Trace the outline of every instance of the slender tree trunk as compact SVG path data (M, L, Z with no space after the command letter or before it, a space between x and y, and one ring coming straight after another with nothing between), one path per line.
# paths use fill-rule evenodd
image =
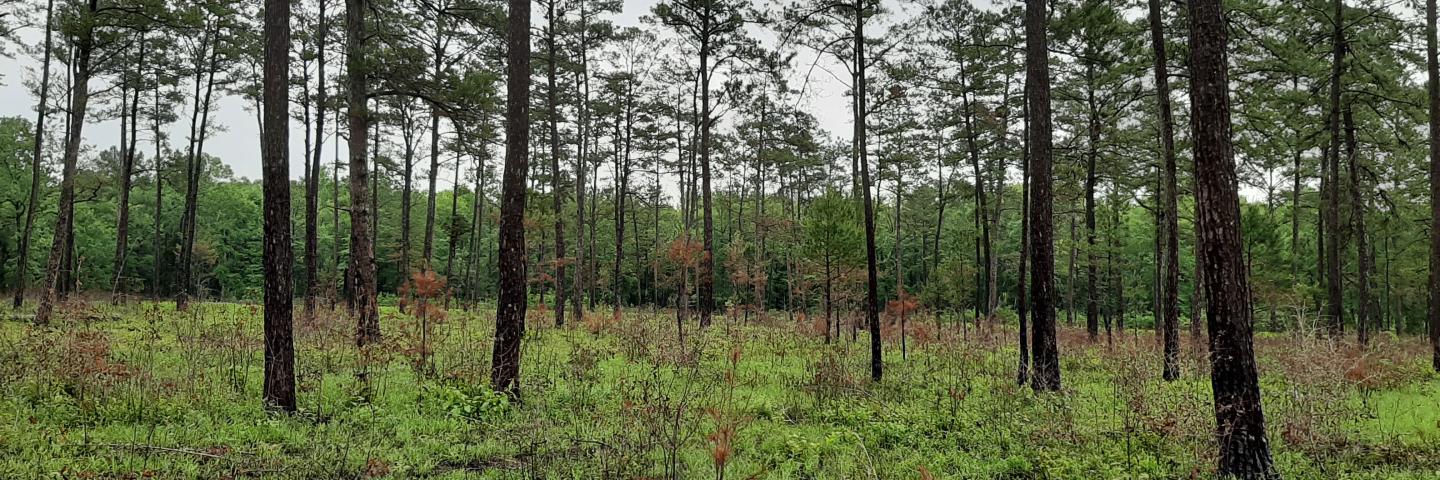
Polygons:
M1164 242L1164 270L1161 326L1164 330L1163 365L1162 377L1166 380L1176 380L1179 376L1178 294L1179 268L1177 165L1174 142L1174 126L1169 86L1169 78L1161 6L1161 0L1148 0L1152 48L1154 55L1154 69L1157 100L1160 117L1160 137L1164 167L1163 220Z
M263 129L262 158L264 201L264 333L265 341L263 398L268 406L284 411L294 411L296 407L295 389L291 274L293 258L291 239L289 163L289 97L290 0L266 0L264 6Z
M43 158L43 147L45 136L45 124L49 111L50 67L52 55L53 40L54 0L48 0L46 9L45 36L42 58L41 76L32 151L31 180L28 196L23 231L19 245L19 253L16 277L16 287L12 303L12 309L19 309L23 301L29 277L29 263L30 243L33 231L35 217L39 206L39 194L42 186Z
M117 203L118 212L117 217L116 247L114 265L114 276L112 284L112 302L120 302L123 288L124 270L128 251L130 200L138 139L138 114L141 94L140 89L144 82L131 89L133 96L128 114L123 113L125 105L122 86L122 141L122 165L120 175L120 197ZM137 65L144 65L146 58L146 44L144 33L139 36L139 57ZM134 76L138 79L140 75L138 68L134 71Z
M89 0L87 10L82 14L86 17L82 24L89 26L79 32L74 51L75 72L70 101L69 124L65 147L58 212L47 268L45 289L33 321L37 325L48 325L62 287L61 277L72 231L74 207L74 187L78 156L89 98L89 83L92 73L91 57L96 43L94 28L98 7L97 0Z
M1028 331L1029 315L1028 291L1026 282L1027 264L1030 254L1030 186L1031 182L1030 159L1030 119L1032 115L1030 111L1029 83L1034 80L1027 72L1025 86L1026 93L1023 97L1023 135L1021 151L1021 206L1022 210L1020 240L1020 251L1016 273L1017 277L1016 306L1018 325L1018 353L1017 384L1023 386L1029 381L1031 358L1029 348L1030 336Z
M1034 372L1031 385L1035 391L1058 391L1062 385L1055 322L1053 206L1052 135L1046 4L1044 0L1026 0L1025 26L1026 50L1027 94L1030 103L1028 120L1030 125L1029 142L1032 182L1030 195L1031 284L1031 296L1034 303L1033 334L1031 351L1034 356Z
M304 245L305 277L304 319L314 320L318 293L318 272L319 268L318 235L319 196L320 178L322 174L321 155L323 148L327 106L328 100L325 86L326 78L326 42L328 31L328 20L326 16L326 0L317 0L319 10L318 19L318 35L315 41L317 58L317 65L315 135L313 158L307 159L305 191L305 234Z
M179 260L179 285L176 298L176 310L188 311L189 298L195 282L193 272L193 251L196 238L196 225L198 210L198 195L204 167L204 144L209 134L209 120L216 74L219 58L219 24L205 33L206 39L202 41L208 48L208 67L196 72L195 101L192 113L187 161L187 184L184 209L182 216L182 242ZM202 73L206 79L201 83Z
M711 177L711 156L712 118L710 92L711 75L710 71L711 51L710 36L701 34L699 61L700 96L701 106L699 112L700 139L699 154L703 226L703 251L698 274L698 288L700 307L700 324L702 328L710 325L715 306L714 291L714 228ZM709 30L710 15L703 15L703 23L702 30ZM706 3L707 13L710 4Z
M855 8L854 28L853 32L855 60L855 72L853 86L855 145L855 157L859 165L862 198L864 212L867 260L867 281L866 320L869 327L872 381L878 382L882 379L883 371L882 341L879 320L878 278L876 251L874 208L871 193L871 178L869 168L866 131L867 107L866 93L867 89L864 22L865 8ZM856 2L857 7L865 6L865 2Z
M1325 221L1328 238L1325 264L1327 272L1326 292L1327 296L1327 312L1329 331L1333 336L1344 330L1343 280L1341 269L1340 247L1343 235L1339 219L1340 209L1339 170L1341 146L1341 95L1345 41L1344 37L1343 0L1335 0L1333 13L1332 62L1329 101L1329 117L1330 143L1327 150L1328 174L1328 187L1326 191Z
M1100 120L1095 94L1095 67L1092 62L1086 61L1085 70L1088 138L1086 144L1086 155L1084 194L1084 214L1086 241L1086 310L1086 328L1090 341L1096 341L1099 333L1099 298L1100 290L1098 272L1096 207L1097 163L1099 154L1100 128Z
M1198 257L1203 265L1209 309L1211 376L1217 427L1217 442L1220 448L1218 476L1249 479L1276 478L1268 446L1252 340L1253 323L1247 269L1244 261L1235 165L1232 151L1226 53L1227 32L1221 0L1189 0L1192 125L1195 153L1198 222L1203 240Z
M366 156L369 131L368 84L365 37L365 10L369 9L367 0L346 0L346 63L348 87L348 109L347 114L349 134L348 142L351 231L349 268L352 279L352 300L357 318L356 344L362 347L380 341L381 335L376 297L375 249L371 232L372 208L370 193L367 189L371 174Z
M546 92L549 151L551 163L551 189L555 222L554 229L554 255L556 295L554 313L556 326L563 326L565 322L565 310L569 287L566 281L566 253L564 217L561 213L563 198L561 175L560 148L558 128L557 72L556 35L556 0L547 0L547 25L545 37L547 60L547 87Z
M1373 266L1365 223L1366 203L1363 196L1361 170L1359 163L1353 113L1347 104L1343 115L1350 182L1352 226L1354 236L1356 240L1357 268L1357 275L1356 279L1357 293L1356 325L1358 342L1363 346L1368 345L1372 328L1371 323L1374 319L1374 311L1372 307L1371 280L1373 273Z

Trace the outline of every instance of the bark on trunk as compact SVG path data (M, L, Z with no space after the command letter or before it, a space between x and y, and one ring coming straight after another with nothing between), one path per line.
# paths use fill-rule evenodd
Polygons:
M296 409L295 389L291 274L293 258L291 240L289 162L289 97L290 0L266 0L264 5L263 128L264 140L261 147L263 177L264 243L264 378L263 399L269 407L289 412Z
M506 149L502 183L499 274L500 290L497 306L496 331L492 357L491 388L512 396L519 396L520 350L527 304L525 239L523 221L526 199L526 175L528 171L530 65L530 0L510 0L507 27L507 85L505 135Z
M1055 324L1053 219L1052 134L1049 67L1048 63L1047 6L1045 0L1026 0L1025 24L1027 84L1030 164L1031 170L1030 202L1031 294L1034 311L1031 353L1034 357L1034 373L1031 379L1031 387L1037 391L1058 391L1061 387L1061 376Z
M1203 239L1198 257L1203 265L1209 310L1211 376L1217 428L1217 442L1220 448L1218 477L1251 478L1275 478L1268 444L1252 341L1252 314L1247 270L1244 261L1235 165L1232 152L1226 53L1227 32L1221 0L1190 0L1189 8L1192 86L1191 90L1192 124L1195 153L1198 223Z
M376 298L376 276L374 258L374 243L371 235L372 205L367 184L371 173L367 161L367 149L369 113L367 104L368 78L365 56L365 10L369 8L367 0L346 0L347 59L346 64L348 83L348 108L347 115L349 134L348 144L351 229L349 267L352 284L352 301L357 319L356 344L362 347L380 341L381 335Z
M90 0L84 14L90 20L81 24L90 26L79 33L74 50L74 79L71 91L68 130L63 160L61 188L55 231L48 260L45 288L33 322L37 325L48 325L62 287L61 276L71 243L74 207L74 187L78 156L89 98L89 81L92 75L91 59L95 44L94 20L98 9L97 0Z
M1179 377L1178 292L1179 268L1177 165L1174 142L1174 124L1168 79L1168 66L1160 0L1148 0L1149 20L1154 62L1155 83L1160 121L1160 137L1164 167L1163 217L1164 245L1162 301L1163 354L1164 358L1162 377L1166 380L1174 380Z
M32 150L31 179L26 209L23 231L19 245L19 253L16 276L16 286L12 303L12 309L19 309L23 301L29 277L29 253L35 218L39 203L39 191L42 185L43 159L43 146L45 135L45 122L48 116L50 80L50 68L53 46L53 17L54 0L48 0L46 10L45 38L42 56L42 69Z

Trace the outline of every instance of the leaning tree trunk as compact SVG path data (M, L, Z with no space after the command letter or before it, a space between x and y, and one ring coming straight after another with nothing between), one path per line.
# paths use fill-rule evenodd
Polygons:
M53 36L53 14L54 0L48 0L46 11L45 37L42 61L42 70L32 151L31 180L26 208L23 231L19 245L20 250L17 264L16 287L11 308L18 309L22 304L29 275L29 252L35 217L38 208L43 169L42 162L43 145L45 136L45 124L48 114L50 75L50 65L52 56Z
M1174 380L1179 377L1178 290L1179 270L1177 165L1174 142L1174 124L1168 79L1168 68L1160 0L1148 0L1152 47L1154 54L1154 68L1157 100L1160 117L1160 138L1164 165L1163 220L1164 242L1164 269L1162 310L1163 346L1164 363L1162 377L1166 380Z
M1029 103L1029 152L1031 172L1030 201L1031 297L1033 304L1033 324L1032 349L1034 371L1031 380L1032 388L1037 391L1058 391L1061 386L1060 367L1055 325L1054 282L1052 135L1046 4L1044 0L1027 0L1025 16L1027 95Z
M380 341L381 335L376 298L376 276L374 260L374 244L370 231L372 218L370 194L367 188L370 174L366 159L369 115L367 104L368 76L365 58L365 11L368 7L367 0L346 0L346 65L348 81L348 140L351 231L350 276L353 283L351 296L357 320L356 344L362 347Z
M90 22L86 23L89 27L81 31L77 39L73 57L75 64L69 114L69 125L64 154L61 187L56 224L47 265L45 288L33 322L37 325L48 325L61 288L61 275L71 242L74 208L74 188L78 157L89 97L89 83L92 73L91 57L96 43L93 24L98 9L97 0L90 0L85 14Z
M1258 376L1253 349L1253 324L1247 267L1244 261L1235 165L1232 152L1226 52L1227 32L1221 0L1189 0L1192 87L1191 91L1192 125L1195 153L1198 222L1203 240L1198 256L1203 266L1209 309L1211 377L1217 428L1217 442L1220 449L1218 475L1223 478L1275 478L1265 430Z
M264 400L268 406L284 411L296 410L292 304L292 229L290 220L289 143L289 86L290 0L265 0L264 12L263 121L261 150L263 166L264 226L263 256L264 272Z
M491 387L514 397L519 395L520 349L527 303L526 292L526 263L523 222L526 199L526 175L528 171L530 62L530 0L510 0L507 30L507 89L505 134L506 150L502 182L499 273L500 291L497 305L495 341L492 354Z

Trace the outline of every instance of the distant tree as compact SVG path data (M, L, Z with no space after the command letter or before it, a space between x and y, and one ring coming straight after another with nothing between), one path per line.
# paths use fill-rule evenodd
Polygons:
M1163 18L1160 0L1148 0L1148 14L1154 63L1155 87L1160 125L1160 139L1164 168L1163 216L1164 256L1162 261L1164 273L1162 292L1162 314L1159 325L1163 330L1164 344L1163 348L1164 362L1162 377L1167 380L1176 380L1179 376L1178 361L1179 345L1178 324L1179 252L1178 235L1177 166L1174 141L1174 122L1172 112Z
M30 243L33 231L35 217L39 204L39 192L42 185L42 174L44 170L42 163L42 157L45 134L45 122L48 116L50 80L50 69L53 47L54 0L48 0L45 12L44 37L41 65L41 79L38 89L39 93L31 162L31 177L23 230L20 238L15 291L11 308L19 309L23 300L29 275L29 263Z
M812 200L807 210L804 226L804 252L809 261L819 264L823 286L823 302L825 326L825 340L828 344L832 340L831 325L835 336L840 336L840 325L838 319L833 313L834 285L841 273L858 263L862 240L860 228L856 223L857 213L852 202L835 190L827 190L823 195Z

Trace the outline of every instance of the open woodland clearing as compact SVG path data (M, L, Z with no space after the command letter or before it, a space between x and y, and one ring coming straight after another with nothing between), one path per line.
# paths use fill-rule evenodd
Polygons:
M1434 0L0 0L0 207L0 287L11 301L0 325L0 477L9 478L1023 478L1440 478L1440 49Z
M1083 328L1061 327L1065 391L1039 395L1015 383L1014 323L975 326L921 317L909 325L906 359L898 348L887 352L887 377L878 384L867 379L866 334L827 345L814 324L773 311L768 321L727 316L679 346L673 312L627 309L618 322L600 313L579 325L554 329L535 311L523 350L522 400L514 403L486 388L494 310L452 308L434 320L429 361L420 355L417 319L386 307L381 314L388 339L358 354L350 340L351 321L329 312L296 324L298 413L274 415L257 402L262 371L259 317L253 305L200 303L179 314L168 304L138 303L125 307L89 306L108 319L64 321L62 328L38 333L22 322L4 322L0 337L7 353L0 365L0 470L5 478L252 478L668 478L716 477L715 455L724 450L726 478L922 478L921 467L935 478L1186 478L1214 474L1213 405L1204 361L1185 340L1181 379L1163 382L1153 330L1129 330L1110 345L1087 341ZM1255 340L1277 468L1291 478L1434 478L1440 464L1440 386L1423 359L1427 344L1380 335L1373 353L1362 355L1353 343L1265 333ZM883 335L898 346L899 325L887 325Z

